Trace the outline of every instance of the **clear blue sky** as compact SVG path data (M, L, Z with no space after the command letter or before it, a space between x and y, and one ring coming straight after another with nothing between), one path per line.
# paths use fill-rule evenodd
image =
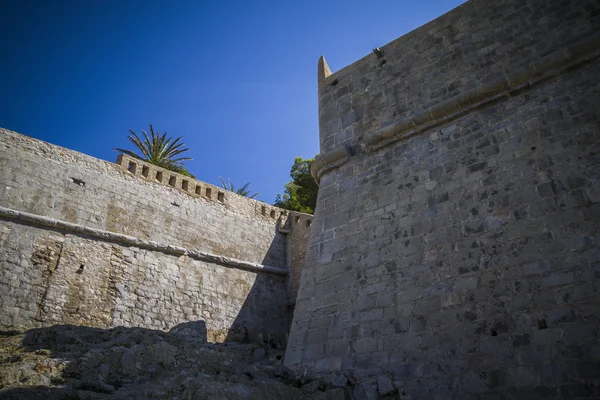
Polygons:
M312 157L318 152L316 74L318 57L323 54L334 72L370 53L372 48L383 45L456 7L461 0L371 0L164 1L62 0L50 1L4 0L0 2L0 55L0 126L103 159L114 161L117 155L113 147L131 147L126 139L129 128L138 133L152 123L155 129L173 136L182 136L193 160L186 167L201 180L218 185L218 176L230 178L237 186L250 181L252 192L261 192L259 199L271 203L289 179L289 171L295 156Z

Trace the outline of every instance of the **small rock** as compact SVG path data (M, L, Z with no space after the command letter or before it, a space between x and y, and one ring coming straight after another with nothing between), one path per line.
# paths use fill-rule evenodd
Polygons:
M343 388L333 388L335 389L328 390L326 393L326 399L329 400L345 400L350 398L352 397L347 397L346 392Z
M104 383L100 383L99 385L102 390L106 393L112 393L115 391L115 387L111 385Z
M52 372L52 367L46 364L38 363L34 366L33 370L37 372L43 374L48 374Z
M102 364L100 367L100 372L101 376L105 378L106 377L109 375L110 367L108 364Z
M255 349L252 355L252 360L253 362L257 362L262 360L265 358L266 354L266 352L264 348L260 347L256 349Z
M120 362L121 369L127 376L131 375L135 372L136 368L136 364L134 352L131 350L127 349L127 351L126 351L122 354Z
M169 331L169 335L173 335L184 341L192 342L190 341L205 343L207 340L207 331L205 322L200 320L201 321L195 321L178 324Z
M322 385L322 382L318 381L314 381L302 386L302 391L306 393L314 393L318 390L319 390Z
M152 352L154 361L165 366L169 366L175 362L175 356L177 353L177 347L171 345L165 342L160 342L152 346L151 351Z
M246 399L251 397L252 393L250 389L246 386L242 384L237 384L229 389L229 392L237 396L236 397L236 398L241 399Z
M87 379L80 381L74 382L73 387L74 389L79 390L91 391L91 392L111 394L116 390L113 386L103 383Z
M38 349L40 350L36 350L35 353L36 355L47 356L51 356L51 350L47 349Z

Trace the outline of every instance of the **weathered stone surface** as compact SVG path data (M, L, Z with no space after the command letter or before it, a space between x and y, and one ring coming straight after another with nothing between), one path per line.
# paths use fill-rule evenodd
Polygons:
M119 327L108 330L66 325L31 330L20 334L0 334L0 399L163 399L167 400L204 399L344 399L340 394L323 382L313 381L314 390L304 388L303 378L292 374L282 366L281 355L271 348L269 357L264 348L249 344L231 343L219 345L182 339L176 333L138 328ZM262 349L264 356L259 362L253 363L252 356Z
M211 185L123 156L119 157L119 165L100 160L5 130L0 131L0 327L72 324L103 328L120 325L168 330L175 329L189 340L244 340L283 345L289 325L291 301L287 290L298 286L312 215L287 212L257 201L238 196ZM179 325L200 320L204 327L188 325Z
M381 48L384 58L372 54L327 77L319 85L321 155L312 174L320 178L319 198L284 363L290 367L324 374L351 370L356 381L354 392L358 398L377 398L380 385L386 393L388 375L403 398L557 398L571 391L592 399L600 379L600 370L591 368L598 362L599 330L586 324L599 319L600 205L595 194L600 186L600 4L596 1L472 1Z
M0 245L3 250L2 270L0 270L0 307L5 311L0 314L0 323L4 326L46 326L56 324L73 324L105 328L118 325L173 330L183 336L216 342L249 339L283 344L287 328L286 276L222 266L184 256L179 257L149 250L112 244L0 220L0 225L10 230L11 234Z
M136 171L127 170L128 159L122 159L122 166L30 138L4 129L0 129L1 180L6 186L0 200L1 206L113 232L262 264L285 267L285 236L277 234L276 219L286 217L285 210L236 195L206 183L189 179L188 190L182 189L183 176L137 161ZM178 183L173 187L167 183L166 174L172 174ZM162 180L151 179L159 169L165 174ZM205 189L198 196L192 188L192 183ZM149 168L148 177L142 176L142 166ZM206 188L212 188L210 198L206 194Z
M206 341L207 335L206 326L204 321L194 321L192 322L182 323L170 329L168 333L178 337L182 340L187 341L201 342L202 343Z

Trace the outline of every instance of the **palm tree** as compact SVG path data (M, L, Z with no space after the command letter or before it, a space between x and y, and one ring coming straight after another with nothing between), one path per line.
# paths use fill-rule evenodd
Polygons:
M167 138L167 133L160 135L155 131L150 123L150 137L147 132L142 130L144 136L143 140L134 132L130 129L128 139L141 151L142 155L139 155L133 151L119 148L113 149L126 154L130 156L167 169L173 170L177 172L183 168L182 161L187 160L192 160L192 158L186 157L174 158L189 149L183 147L184 143L180 142L181 136L174 140L170 137Z
M223 188L228 191L234 192L235 194L253 199L261 193L256 193L252 195L250 195L249 186L250 186L250 182L248 182L240 188L236 190L233 184L230 179L228 179L228 183L224 181L224 179L219 176Z

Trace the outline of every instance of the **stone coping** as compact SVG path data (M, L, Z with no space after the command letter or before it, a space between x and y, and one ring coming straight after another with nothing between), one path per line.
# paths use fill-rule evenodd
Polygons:
M114 243L157 251L167 254L178 256L184 255L194 259L220 264L230 267L237 268L259 272L266 272L285 276L289 272L284 268L276 267L239 260L232 258L220 256L214 254L192 250L182 247L151 241L98 229L87 227L81 225L33 214L2 207L0 207L0 218L12 221L30 224L34 226L49 228L55 230L60 230L79 235L91 237L105 241Z

